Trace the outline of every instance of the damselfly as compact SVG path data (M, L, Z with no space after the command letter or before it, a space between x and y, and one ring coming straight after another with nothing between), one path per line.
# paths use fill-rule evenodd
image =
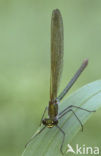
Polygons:
M74 114L81 126L83 132L83 125L82 123L76 114L73 109L74 108L80 109L89 112L94 112L96 111L92 111L76 106L73 105L73 104L69 106L59 113L58 112L58 105L63 98L83 71L87 65L88 64L88 60L86 58L83 62L80 67L74 75L73 77L62 92L61 92L59 96L57 96L58 90L59 85L62 72L63 62L63 56L64 46L63 41L64 43L63 25L62 17L60 12L57 8L55 11L54 9L52 13L51 26L51 66L50 83L50 99L48 107L45 108L41 121L41 122L43 125L42 129L35 134L29 141L26 145L27 146L32 139L43 131L46 127L51 128L55 126L56 126L63 135L62 144L61 142L60 150L62 154L63 152L63 150L62 150L65 137L65 133L58 124L58 120L68 113L68 112L72 112ZM44 118L44 116L47 110L48 110L48 118Z

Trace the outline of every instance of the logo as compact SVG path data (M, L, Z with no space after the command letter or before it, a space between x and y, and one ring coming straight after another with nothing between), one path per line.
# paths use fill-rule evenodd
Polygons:
M67 145L67 149L66 153L70 153L79 154L86 154L99 155L100 153L99 147L89 147L85 145L79 146L77 143L75 149L73 149L73 147L69 144Z

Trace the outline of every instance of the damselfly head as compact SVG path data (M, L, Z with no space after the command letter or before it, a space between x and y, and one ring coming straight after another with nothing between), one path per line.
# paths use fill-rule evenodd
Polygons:
M48 126L46 127L51 128L57 125L58 124L58 120L56 119L52 119L46 118L42 120L43 125Z

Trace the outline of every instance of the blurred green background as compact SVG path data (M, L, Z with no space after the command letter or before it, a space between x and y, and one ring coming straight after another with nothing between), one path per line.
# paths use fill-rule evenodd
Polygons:
M100 71L101 63L101 0L75 0L50 0L0 0L0 156L19 156L23 152L25 144L35 131L38 127L43 111L46 105L48 105L49 97L50 53L50 28L51 14L53 9L59 8L62 14L64 23L64 69L59 92L64 88L79 66L84 58L89 58L89 65L80 78L70 91L66 97L72 92L78 88L89 82L94 81L101 78L101 69ZM101 110L98 110L87 123L84 128L84 132L82 133L80 132L75 138L71 144L75 147L76 143L83 145L84 144L88 146L89 145L97 146L101 147L101 125L100 121L101 115Z

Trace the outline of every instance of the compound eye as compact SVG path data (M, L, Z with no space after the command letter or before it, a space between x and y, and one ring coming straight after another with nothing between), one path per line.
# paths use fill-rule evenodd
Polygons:
M46 125L46 121L44 120L42 120L42 122L45 126Z
M54 122L55 125L59 123L58 122L57 120L55 121Z

